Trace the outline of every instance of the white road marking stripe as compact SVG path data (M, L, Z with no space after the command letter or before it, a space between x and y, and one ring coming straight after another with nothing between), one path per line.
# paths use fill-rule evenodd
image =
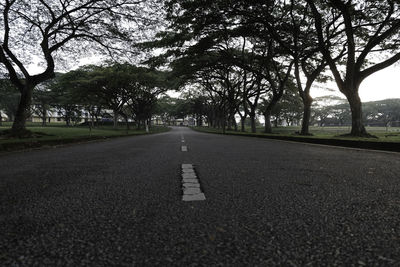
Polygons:
M184 196L185 195L193 195L202 193L200 189L201 188L187 188L183 189Z
M190 179L194 179L197 178L196 174L193 172L191 173L183 173L182 176L183 179L188 179L186 178Z
M189 178L185 178L184 180L183 178L183 183L191 183L198 184L199 183L198 179Z
M185 201L201 201L206 199L204 194L201 190L200 184L192 164L182 164L182 189L183 193L182 200Z
M201 194L191 195L183 195L182 200L185 201L202 201L206 199L204 193L199 193Z
M187 152L188 151L187 146L182 146L181 149L182 152Z
M184 188L200 188L200 184L198 183L183 183L182 186Z
M193 169L193 165L191 164L182 164L182 169Z

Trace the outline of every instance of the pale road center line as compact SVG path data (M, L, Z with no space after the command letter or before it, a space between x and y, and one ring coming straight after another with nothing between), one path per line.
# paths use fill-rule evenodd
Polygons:
M204 194L201 190L199 181L192 164L182 164L182 189L183 193L182 200L185 201L202 201L206 199Z
M182 146L181 149L182 152L187 152L188 151L187 146Z

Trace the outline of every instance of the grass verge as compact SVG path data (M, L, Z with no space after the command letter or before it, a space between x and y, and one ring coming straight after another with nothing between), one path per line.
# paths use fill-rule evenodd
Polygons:
M78 143L119 137L139 135L147 134L145 130L127 130L122 128L114 129L111 127L96 128L91 130L85 127L27 127L27 129L35 133L40 133L37 137L31 138L10 138L0 134L0 152L22 150L36 148L46 146L54 146L73 143ZM150 134L165 132L171 129L167 127L150 127ZM0 127L0 132L9 129L9 127Z
M346 132L343 131L348 128L339 129L335 126L335 130L330 132L329 129L325 128L323 133L319 132L311 136L301 136L295 133L295 131L289 132L287 128L283 130L278 128L276 133L268 134L259 132L255 133L230 131L226 131L225 135L231 135L251 137L264 138L270 139L292 141L310 143L327 145L348 147L357 148L400 152L400 132L396 131L390 132L385 132L380 129L369 132L379 138L362 138L345 136L338 136ZM222 134L222 130L205 127L192 127L193 130L209 133Z

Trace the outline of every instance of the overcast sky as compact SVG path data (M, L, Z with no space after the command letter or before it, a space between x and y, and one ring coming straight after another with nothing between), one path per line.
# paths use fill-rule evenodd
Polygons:
M371 76L364 80L360 87L360 96L363 102L367 101L380 100L390 98L400 98L400 65L395 65L373 74Z

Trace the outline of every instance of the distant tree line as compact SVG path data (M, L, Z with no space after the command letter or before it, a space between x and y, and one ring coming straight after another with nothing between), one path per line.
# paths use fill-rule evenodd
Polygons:
M166 96L159 100L160 109L162 116L164 122L172 121L176 118L183 118L187 116L194 118L198 126L202 126L203 121L210 125L209 126L218 128L222 126L213 124L214 115L213 111L214 107L211 100L199 95L194 95L176 99ZM315 98L310 115L310 124L314 126L351 126L352 122L350 106L345 99L335 96L324 96ZM391 127L400 127L400 99L386 99L384 100L366 102L362 103L363 113L363 123L368 126ZM274 108L271 113L271 119L273 127L284 126L301 126L303 110L300 104L294 101L300 101L296 94L290 95L286 94ZM237 114L236 119L241 118L241 128L244 132L247 128L260 128L263 124L257 119L262 113L262 108L256 110L256 115L253 122L249 117L244 120Z
M389 127L391 126L396 127L400 127L400 99L385 99L385 100L365 102L361 104L364 112L362 120L365 125L372 126ZM352 122L350 106L344 99L340 103L333 105L314 105L312 116L312 123L321 126L350 126Z
M91 65L82 67L76 70L65 73L57 73L56 77L41 84L34 89L32 103L29 114L39 116L42 120L42 125L45 126L50 113L55 112L63 118L67 126L75 124L85 118L92 128L98 125L106 112L112 115L114 127L117 127L119 118L123 118L129 130L129 121L134 121L138 128L149 125L152 117L156 111L158 95L166 91L168 82L166 78L169 73L127 64L114 64L112 65L97 66ZM0 85L0 110L4 110L7 116L11 121L16 117L16 109L19 97L19 91L6 79L2 79ZM87 116L83 116L82 112L85 112Z

